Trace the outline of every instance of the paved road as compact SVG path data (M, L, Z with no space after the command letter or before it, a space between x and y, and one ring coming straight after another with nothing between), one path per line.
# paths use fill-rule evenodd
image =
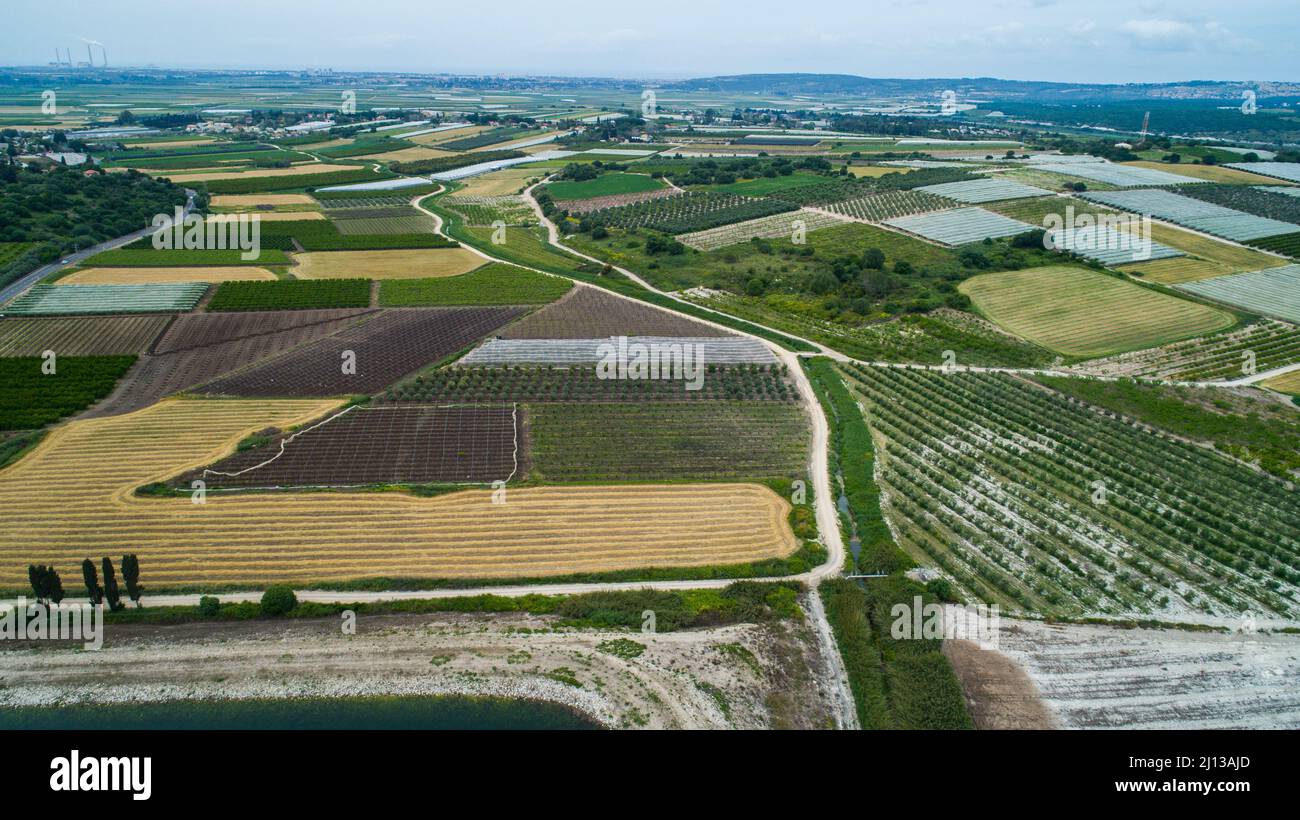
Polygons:
M0 305L5 304L48 276L70 266L75 265L98 253L120 247L155 232L153 227L148 227L127 235L113 239L74 253L35 270L0 290ZM187 200L184 211L187 216L193 208L195 192L187 189Z

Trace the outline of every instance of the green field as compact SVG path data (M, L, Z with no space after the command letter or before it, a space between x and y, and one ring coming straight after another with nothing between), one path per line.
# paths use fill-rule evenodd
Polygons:
M83 409L110 393L119 378L135 363L136 356L100 356L96 357L58 357L54 360L54 373L43 373L44 357L0 358L0 430L17 430L37 428Z
M394 279L380 281L379 304L386 307L444 306L449 305L510 305L543 304L553 301L566 293L573 285L570 280L538 273L502 263L492 263L468 273L455 276L421 279Z
M1117 277L1084 268L1068 266L1051 266L1031 269L984 274L965 281L959 287L987 318L1022 338L1069 356L1098 356L1144 348L1229 327L1236 320L1228 313L1141 287Z
M576 182L555 182L548 185L547 190L555 200L574 200L613 195L644 192L664 187L663 183L647 175L624 173L607 173L592 180Z
M367 307L371 300L371 281L366 279L334 279L326 280L236 281L221 283L207 307L211 311L244 311L313 309Z
M81 264L85 267L172 267L249 265L258 266L288 264L289 260L284 251L270 248L262 248L258 256L249 260L242 259L243 251L235 249L227 250L158 250L150 248L124 248L102 252L91 257Z

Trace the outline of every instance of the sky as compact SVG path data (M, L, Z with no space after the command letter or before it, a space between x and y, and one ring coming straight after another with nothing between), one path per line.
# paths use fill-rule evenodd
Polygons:
M872 77L991 77L1068 82L1164 82L1195 79L1300 81L1300 4L1292 0L1095 0L1085 3L1050 0L684 0L526 2L511 0L480 2L425 0L314 0L304 3L228 0L199 4L160 3L155 0L68 1L58 4L10 3L0 35L0 65L38 65L52 61L55 47L71 48L74 60L85 60L85 39L104 43L111 65L205 68L331 68L338 71L411 71L432 73L529 74L670 79L728 74L792 72L841 73Z

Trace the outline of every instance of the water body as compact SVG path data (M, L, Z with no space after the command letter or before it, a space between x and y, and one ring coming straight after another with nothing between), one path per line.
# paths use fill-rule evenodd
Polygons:
M575 730L600 728L599 724L565 705L548 702L491 697L444 696L381 697L186 701L155 703L95 704L49 707L0 708L0 729L154 730L213 729L292 729L531 730Z

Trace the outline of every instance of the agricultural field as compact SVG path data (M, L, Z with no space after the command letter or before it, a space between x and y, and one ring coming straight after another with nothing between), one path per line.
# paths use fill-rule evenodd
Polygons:
M1300 183L1300 163L1292 162L1256 162L1254 163L1229 163L1228 167L1294 183Z
M211 197L210 203L211 207L221 209L229 209L234 211L287 208L302 206L315 206L316 202L312 197L306 194L277 194L264 193L260 194L232 195L218 195Z
M626 482L631 481L796 478L805 472L808 424L798 404L778 402L657 402L645 404L627 402L610 404L583 403L579 404L548 403L529 406L530 455L534 477L551 482Z
M844 216L868 222L881 222L898 217L947 209L953 207L953 201L944 197L918 190L902 190L876 193L861 197L828 204L825 209Z
M45 371L47 360L42 356L0 358L0 430L19 430L39 428L80 411L107 395L135 360L133 355L116 356L58 356L53 373Z
M661 187L655 189L632 193L593 197L580 200L570 200L557 203L557 207L575 216L580 216L586 214L654 200L677 196L681 193L678 189L667 187Z
M139 315L135 316L79 318L11 318L0 320L0 357L21 357L40 356L44 351L51 350L59 356L103 356L137 354L147 349L172 320L167 315Z
M1086 163L1054 163L1047 165L1029 165L1032 170L1062 174L1125 188L1152 186L1180 185L1204 182L1194 176L1189 176L1158 169L1127 164L1099 163L1084 162Z
M1209 185L1191 186L1182 191L1183 194L1203 201L1263 217L1290 223L1297 226L1296 231L1300 231L1300 197L1281 195L1250 186L1213 184Z
M596 365L607 357L606 347L616 348L624 338L627 345L661 346L685 351L688 345L694 351L695 363L727 365L741 364L760 365L775 363L775 356L764 343L751 337L715 337L707 338L679 337L625 336L600 339L508 339L494 338L475 348L458 362L462 365Z
M548 183L546 189L555 200L560 201L624 195L658 190L664 187L664 183L644 174L614 172L600 175L594 179L583 181L559 181Z
M161 267L170 269L201 266L227 267L244 265L253 266L280 265L288 264L288 258L282 250L264 247L250 259L243 259L244 251L233 249L192 250L186 249L153 249L147 240L140 240L140 244L102 252L86 259L84 265L91 268L134 267Z
M192 310L208 290L208 285L201 283L166 283L146 285L54 285L38 284L2 309L5 316L39 316L184 312Z
M1176 285L1181 290L1209 299L1260 314L1300 323L1300 263L1258 271L1235 274Z
M619 335L640 336L725 337L735 335L730 332L642 302L612 294L598 287L578 286L569 291L559 300L511 325L499 337L506 339L548 339L603 338Z
M489 407L392 405L378 408L354 406L331 413L293 433L282 431L256 436L256 444L207 466L181 476L172 485L187 492L193 480L204 480L210 489L247 488L338 487L403 484L487 484L524 474L520 427L522 423L518 409L508 404Z
M1300 370L1294 370L1285 374L1271 378L1263 382L1264 386L1277 391L1286 393L1300 397Z
M371 285L368 279L349 278L324 281L227 282L220 285L206 307L210 311L250 311L313 310L333 308L368 307L371 301Z
M530 226L536 224L536 218L532 210L521 197L505 195L501 196L473 196L456 195L443 197L438 200L439 205L458 214L464 218L466 226L490 226L499 221L508 226Z
M329 217L334 223L340 233L345 236L377 234L386 235L407 235L433 232L434 222L425 214L409 206L387 208L337 209L330 212Z
M501 263L490 263L467 273L436 278L390 278L379 282L379 304L384 307L420 307L470 305L528 305L545 304L564 296L573 286L572 281L556 276L548 275Z
M292 272L296 278L304 280L329 280L363 278L379 280L418 279L455 276L467 273L483 265L484 259L463 247L422 249L324 251L295 254Z
M219 401L168 400L138 414L76 422L53 431L38 448L0 473L0 584L11 589L26 584L29 562L53 564L66 579L79 577L85 533L97 532L96 547L107 554L137 553L155 589L179 586L316 582L370 578L521 578L654 567L685 567L747 562L790 555L798 546L786 520L790 505L766 487L748 484L515 488L504 505L491 503L491 490L471 490L429 498L391 493L319 493L225 497L215 494L200 506L187 499L134 496L134 489L212 461L214 454L230 453L246 435L272 427L286 429L323 416L335 406L334 401Z
M801 234L842 224L842 219L809 209L802 209L794 212L783 213L695 232L679 235L678 240L687 246L702 251L710 251L750 241L755 238L780 239L793 240L797 229Z
M1234 168L1217 165L1183 164L1169 164L1149 161L1125 162L1126 167L1143 168L1174 173L1180 176L1190 177L1212 183L1239 185L1251 185L1266 184L1272 181L1267 177ZM1188 193L1199 186L1187 185L1183 192Z
M1253 215L1162 189L1140 189L1098 193L1092 192L1081 194L1083 198L1133 212L1144 214L1229 240L1240 242L1296 232L1297 225Z
M355 324L371 310L296 310L289 311L246 313L201 313L180 315L148 353L142 355L111 395L89 412L87 416L114 416L145 408L168 396L189 390L208 381L329 336Z
M1007 375L850 367L844 372L864 402L871 425L883 444L877 448L885 512L906 550L918 560L938 567L965 595L1015 611L1054 614L1222 615L1234 618L1246 610L1293 618L1300 603L1300 518L1283 482L1214 453L1094 411L1060 394Z
M516 195L524 188L529 180L538 177L538 170L530 168L506 168L467 179L462 182L463 187L457 190L457 196L482 196L487 197Z
M922 186L913 190L968 204L979 204L1004 200L1032 198L1050 196L1053 192L1011 180L995 177Z
M1226 328L1236 321L1226 312L1150 290L1111 275L1079 267L1055 266L1033 269L984 274L969 279L959 286L981 313L1005 329L1032 342L1068 356L1101 356L1155 345Z
M339 396L375 393L415 371L444 360L524 313L523 309L513 307L449 308L387 310L372 314L345 329L202 385L193 392L209 395L261 397ZM352 371L344 367L345 360L352 360Z
M631 229L648 229L673 234L689 233L784 212L796 210L796 205L780 201L705 192L687 192L676 196L641 202L589 213L585 216L595 224Z
M1248 365L1253 362L1254 372L1261 373L1300 362L1300 328L1288 323L1270 319L1262 319L1232 330L1157 347L1079 363L1075 368L1081 372L1110 376L1124 376L1182 381L1234 380L1252 375Z
M444 368L414 377L398 384L377 398L380 403L479 403L524 402L530 404L592 402L603 403L638 402L795 401L796 393L784 365L763 365L714 366L707 369L699 390L688 390L685 380L663 379L602 379L594 366L564 366L466 367Z
M93 285L110 284L137 285L157 283L190 282L219 283L229 281L272 280L277 278L275 273L265 268L249 266L203 266L199 267L89 267L79 269L59 279L58 285Z
M956 209L885 219L883 224L947 246L957 246L994 238L1013 236L1033 230L1033 226L975 207Z
M1294 259L1300 259L1300 231L1293 233L1267 237L1250 241L1252 246L1288 256Z

